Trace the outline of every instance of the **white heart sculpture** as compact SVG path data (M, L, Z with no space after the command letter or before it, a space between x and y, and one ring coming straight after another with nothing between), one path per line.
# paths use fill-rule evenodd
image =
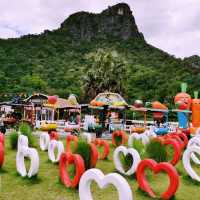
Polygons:
M40 136L40 147L42 151L48 150L49 143L50 141L50 137L48 133L41 133Z
M140 162L141 161L139 153L133 148L128 148L128 149L124 146L120 146L116 148L113 155L113 159L115 167L119 172L125 175L131 176L130 175L134 174L137 169L138 165ZM131 168L126 172L125 171L120 160L120 153L122 153L126 156L128 154L132 155L133 161Z
M111 184L115 186L118 192L119 196L119 200L133 200L132 192L130 187L128 183L125 178L124 178L120 175L116 173L111 173L105 176L99 169L89 169L91 170L87 170L82 176L80 180L79 187L79 194L80 200L93 200L91 192L91 185L92 181L95 181L101 189L107 188L106 187L110 184Z
M147 134L142 134L134 133L130 135L129 134L128 145L130 147L134 146L133 145L133 141L136 140L141 140L144 146L145 145L149 143L149 138L145 135Z
M16 156L16 167L19 174L23 177L28 176L29 178L37 174L39 169L39 156L37 150L34 148L29 148L28 145L28 139L26 136L22 135L20 135L18 139L18 150ZM27 157L29 158L31 162L29 171L27 172L25 165L25 163L24 158Z
M151 126L150 129L151 130L146 130L144 133L149 139L157 137L156 133L154 132L155 128L156 127Z
M92 141L92 137L90 133L88 133L84 132L82 135L83 138L86 139L87 143L91 143Z
M54 163L60 162L59 161L61 155L64 151L64 146L62 142L60 141L55 140L51 140L48 147L48 154L49 160L50 160ZM54 151L56 147L58 149L58 153L56 157L55 155L55 152Z
M22 148L27 147L28 147L28 142L29 144L28 139L28 137L23 135L19 135L18 140L18 145L17 149L19 152Z
M192 179L197 180L199 183L200 181L200 176L198 176L196 172L192 169L190 161L191 155L192 153L196 153L200 155L200 147L194 146L190 146L192 147L188 147L183 154L183 159L182 157L183 165L186 171Z
M191 138L188 143L187 148L192 147L190 146L195 146L200 147L200 137L194 136L196 137ZM193 153L192 152L191 157L194 163L198 164L199 165L200 165L200 161L197 156Z

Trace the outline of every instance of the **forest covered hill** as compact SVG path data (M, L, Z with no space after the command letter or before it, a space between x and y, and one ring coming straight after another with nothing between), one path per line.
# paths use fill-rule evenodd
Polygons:
M189 86L188 91L192 94L193 90L200 90L200 67L197 67L198 64L191 64L195 59L178 59L171 55L147 43L142 33L139 32L133 15L128 5L120 3L107 9L98 14L83 12L76 13L72 15L62 23L59 29L52 31L45 30L41 35L27 35L17 39L0 40L0 100L11 99L16 94L30 94L34 92L40 92L50 94L55 94L65 98L71 93L76 94L81 102L86 102L94 97L87 95L87 91L84 90L84 77L91 66L91 62L87 59L87 54L96 52L99 49L116 51L121 58L126 61L127 77L123 84L125 89L122 95L131 103L136 99L142 99L146 101L158 100L171 102L174 96L180 89L180 83L187 82Z

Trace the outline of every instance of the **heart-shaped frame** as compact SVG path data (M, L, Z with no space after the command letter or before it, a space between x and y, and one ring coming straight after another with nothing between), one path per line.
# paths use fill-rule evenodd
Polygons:
M184 151L182 160L183 164L184 167L189 176L193 179L199 182L200 182L200 176L193 170L190 162L190 157L191 159L192 154L196 153L200 155L200 147L194 145L189 147Z
M93 200L93 198L91 192L91 185L92 181L95 181L101 189L103 189L107 187L107 186L111 184L114 185L118 192L119 198L119 200L133 200L133 197L131 189L128 183L125 178L124 178L120 175L116 173L111 173L105 176L99 169L89 169L91 170L87 170L82 176L79 185L79 194L80 200Z
M112 144L114 147L122 145L126 145L125 144L127 141L127 136L125 132L120 130L116 130L118 131L114 131L112 134ZM122 138L121 143L122 144L117 145L115 139L115 137L117 137L120 136Z
M48 146L50 141L50 137L48 133L41 133L40 136L40 147L42 151L44 151L48 150Z
M60 156L59 168L59 172L61 181L66 187L73 188L77 187L77 186L79 183L81 177L85 170L84 161L82 157L80 155L76 154L72 154L69 152L65 153L62 153L61 158ZM76 173L72 181L71 178L70 180L69 174L67 170L68 166L72 164L74 164Z
M126 175L130 176L130 175L134 174L137 169L138 165L140 162L141 161L139 153L134 149L132 148L127 148L124 146L120 146L116 148L113 155L113 159L115 167L120 173ZM122 153L126 156L128 154L130 154L132 156L133 160L132 166L130 168L126 173L121 162L120 157L120 153Z
M5 139L4 134L0 133L0 144L1 142L4 146Z
M99 159L104 160L108 157L110 151L110 147L109 143L105 140L100 139L96 139L92 142L98 147L103 147L104 149L102 155L99 154Z
M140 188L144 191L148 193L150 197L155 198L156 196L149 184L146 178L145 171L146 169L150 169L156 174L162 171L166 172L169 177L170 183L166 191L162 194L161 193L161 198L166 199L170 199L176 192L179 186L179 176L174 166L169 163L165 162L158 163L155 161L151 159L146 159L144 160L143 160L139 163L136 174L137 176L137 180Z
M48 147L48 154L49 160L50 160L54 163L55 163L59 162L61 154L64 152L64 146L62 142L60 141L55 140L51 140ZM55 155L55 152L54 151L56 147L58 149L58 153L56 157Z
M91 168L95 168L96 165L98 160L99 155L96 147L95 144L91 143L88 145L90 145L91 151L91 159L90 166Z
M174 151L172 160L168 162L170 162L173 165L175 166L179 161L181 159L182 147L181 147L179 142L176 139L168 137L164 138L162 137L158 137L153 139L156 140L160 141L162 145L170 145L172 146Z
M3 165L4 161L4 147L3 143L0 142L0 169Z
M148 136L145 134L131 133L133 134L129 135L128 142L128 146L131 147L133 146L133 141L136 140L140 140L144 146L150 142L148 141L150 141Z
M74 143L74 152L76 152L78 144L78 137L74 135L69 135L67 136L66 137L66 152L72 152L71 149L70 145L73 140Z
M51 131L50 136L50 140L58 140L59 138L59 136L57 132L55 131Z
M196 137L191 138L188 143L187 148L192 147L190 146L195 146L200 147L200 137L198 136L194 136ZM191 160L192 158L193 162L199 165L200 165L200 161L198 157L193 153L191 155Z

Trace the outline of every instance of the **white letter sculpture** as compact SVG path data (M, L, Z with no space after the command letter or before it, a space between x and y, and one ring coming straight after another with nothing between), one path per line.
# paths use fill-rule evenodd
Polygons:
M107 186L111 184L115 186L118 192L119 198L119 200L133 200L132 192L130 187L128 183L125 178L124 178L120 175L116 173L111 173L105 176L99 169L89 169L91 170L87 170L82 176L79 185L79 194L80 200L93 200L93 198L91 192L91 185L92 181L95 181L101 189L103 189L107 187Z
M34 148L29 148L28 145L28 139L26 136L22 135L20 135L18 139L18 150L16 156L16 165L18 173L23 177L28 176L29 178L37 174L39 169L39 156L37 150ZM27 172L25 165L25 163L24 158L27 157L29 158L31 162L29 171Z
M197 175L197 174L192 168L190 161L191 155L192 153L196 153L200 155L200 147L194 146L190 146L192 147L188 147L183 154L183 159L182 157L183 165L186 171L192 179L196 180L196 181L200 182L200 176Z
M48 150L49 143L50 141L50 137L48 133L41 133L40 136L40 147L42 151L44 151Z
M137 169L138 165L140 162L141 161L139 153L133 148L128 148L128 149L124 146L120 146L116 148L113 155L113 159L115 167L121 174L127 175L129 176L135 173ZM130 168L126 173L125 171L122 164L120 160L120 153L123 153L125 157L128 153L129 154L132 156L133 160L132 166Z
M61 154L64 152L64 146L62 142L60 141L55 140L51 140L48 147L48 154L49 160L50 160L54 163L55 163L59 162ZM55 148L56 148L58 149L58 153L56 157L55 154Z

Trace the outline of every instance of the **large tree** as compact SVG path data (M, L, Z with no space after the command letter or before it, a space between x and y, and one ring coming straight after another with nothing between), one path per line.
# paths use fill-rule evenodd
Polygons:
M86 58L89 64L89 66L86 71L84 78L84 86L85 96L90 99L96 96L98 93L106 91L115 92L120 93L120 94L124 92L125 86L124 81L125 83L127 73L125 60L115 51L109 50L98 49L97 51L90 53L86 55Z

